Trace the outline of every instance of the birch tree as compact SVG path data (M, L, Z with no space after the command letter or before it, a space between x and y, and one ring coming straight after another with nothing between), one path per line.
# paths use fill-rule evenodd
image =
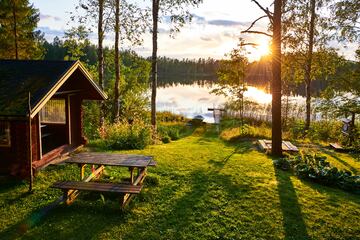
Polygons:
M203 0L152 0L152 57L151 80L151 123L155 131L156 129L156 96L158 76L157 72L158 66L157 56L158 46L158 24L162 17L169 16L170 20L171 27L170 34L173 36L174 33L179 32L181 27L191 20L191 14L187 9L190 7L194 7L199 5Z

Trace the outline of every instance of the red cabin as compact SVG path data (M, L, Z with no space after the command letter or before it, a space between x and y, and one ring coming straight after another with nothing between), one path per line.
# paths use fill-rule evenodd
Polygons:
M0 60L0 174L11 175L26 178L30 175L30 163L35 171L45 166L62 155L67 154L86 142L83 135L82 120L82 100L103 100L108 97L93 80L82 64L78 61L39 61L17 60Z

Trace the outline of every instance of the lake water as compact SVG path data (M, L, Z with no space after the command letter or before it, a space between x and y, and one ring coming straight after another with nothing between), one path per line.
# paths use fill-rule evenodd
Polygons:
M203 116L205 122L214 123L213 112L208 111L208 108L221 108L227 101L226 96L211 94L211 90L217 87L215 84L201 84L195 83L191 85L175 85L164 87L159 87L157 94L157 111L168 111L173 113L180 114L188 118L192 118L197 115ZM260 120L271 121L271 104L272 96L263 89L249 86L244 95L245 99L257 103L255 104L245 104L244 109L244 115L248 117ZM305 119L305 98L301 96L291 96L287 98L283 96L282 101L282 112L284 115L287 111L287 116L297 119ZM317 111L317 107L321 105L322 100L319 98L312 98L311 108L312 110L311 117L313 121L322 120L322 113ZM227 111L227 115L239 116L239 112L231 112ZM336 105L342 104L342 98L338 99L334 98ZM350 94L346 94L342 96L350 99L355 97ZM360 105L360 98L357 99Z
M159 87L157 93L157 111L169 111L173 113L180 114L188 118L192 118L197 115L202 115L205 119L206 122L214 122L213 113L207 110L214 107L219 108L223 106L226 101L225 96L212 94L209 92L217 86L213 84L209 84L201 85L195 83L191 85L174 85L166 87ZM267 93L262 89L254 87L248 87L248 91L243 95L248 99L257 103L260 105L269 105L272 99L271 94Z

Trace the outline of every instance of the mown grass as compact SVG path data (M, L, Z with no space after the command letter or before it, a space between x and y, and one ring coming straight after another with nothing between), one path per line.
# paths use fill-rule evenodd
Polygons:
M301 180L287 172L275 169L271 158L257 150L251 141L225 141L218 137L214 129L208 127L195 130L192 135L170 143L151 146L143 150L118 152L153 155L158 163L158 167L150 169L143 192L134 199L127 211L121 212L115 195L83 194L70 206L60 205L37 221L37 210L53 201L62 193L58 190L49 188L52 182L60 180L78 179L78 167L69 165L53 166L39 173L35 183L35 190L33 194L27 194L27 185L23 183L1 187L0 193L0 207L2 213L0 219L0 239L10 239L16 237L23 239L360 239L360 197L337 189L327 187ZM126 169L110 168L106 171L113 179L120 179L127 176ZM355 169L360 170L357 160L341 153L340 158Z

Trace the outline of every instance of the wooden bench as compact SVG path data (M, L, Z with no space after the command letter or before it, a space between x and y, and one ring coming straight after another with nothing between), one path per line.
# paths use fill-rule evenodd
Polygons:
M68 205L74 201L76 197L73 193L75 191L82 190L87 191L106 192L110 192L119 193L125 195L139 194L142 188L142 185L119 184L109 183L90 182L74 181L66 181L64 182L57 182L52 185L52 188L62 189L64 193L64 199ZM123 198L122 201L122 207L125 207L128 201Z

